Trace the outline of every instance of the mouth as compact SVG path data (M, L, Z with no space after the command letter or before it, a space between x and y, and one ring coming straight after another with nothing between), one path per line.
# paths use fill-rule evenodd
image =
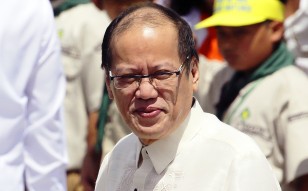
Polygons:
M154 118L158 116L163 110L159 108L151 107L147 107L149 108L139 108L135 110L135 113L139 116L143 118Z

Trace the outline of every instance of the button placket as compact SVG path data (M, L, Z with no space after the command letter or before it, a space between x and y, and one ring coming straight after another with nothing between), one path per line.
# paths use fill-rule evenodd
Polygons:
M141 166L136 170L133 181L133 185L134 191L144 191L145 186L145 182L148 175L151 171L153 167L152 163L151 162L149 157L145 148L144 147L141 151L142 161Z

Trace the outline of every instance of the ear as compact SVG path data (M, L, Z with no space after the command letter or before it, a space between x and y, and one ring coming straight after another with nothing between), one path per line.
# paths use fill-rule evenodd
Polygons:
M279 42L283 37L284 30L283 23L278 21L271 21L269 24L271 35L271 39L273 43Z
M195 58L193 58L192 63L191 73L192 75L192 80L193 90L194 92L197 91L199 79L199 75L198 60Z
M106 83L108 94L108 95L111 100L115 98L114 97L110 86L111 85L111 81L108 75L106 73Z

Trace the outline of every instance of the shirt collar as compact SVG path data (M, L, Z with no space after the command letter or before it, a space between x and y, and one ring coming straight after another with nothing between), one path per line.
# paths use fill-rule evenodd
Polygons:
M144 146L154 167L156 172L159 174L174 160L175 156L179 154L183 145L192 138L196 135L199 127L193 123L197 121L192 113L199 111L203 112L198 102L195 99L195 103L192 107L190 112L182 124L171 134L167 137L156 141L148 146ZM143 147L141 143L139 143L137 147L136 162L136 167L138 164L140 152Z
M136 163L135 164L136 168L138 168L139 159L141 154L141 150L143 147L142 143L140 141L136 135L135 135L137 140L138 140L136 144L136 154L135 159Z

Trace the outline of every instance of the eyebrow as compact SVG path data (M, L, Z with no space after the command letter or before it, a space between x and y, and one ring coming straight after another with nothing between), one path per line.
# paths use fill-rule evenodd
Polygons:
M132 72L139 71L139 69L137 68L133 68L127 67L129 68L119 68L115 69L115 72L118 73L122 73L126 71L127 72Z
M149 71L165 69L174 70L172 69L177 69L175 65L174 67L170 62L165 62L158 64L154 66L150 66ZM123 72L127 73L134 72L142 72L142 69L135 67L129 67L133 65L132 64L128 64L127 67L115 68L115 73L120 74Z

